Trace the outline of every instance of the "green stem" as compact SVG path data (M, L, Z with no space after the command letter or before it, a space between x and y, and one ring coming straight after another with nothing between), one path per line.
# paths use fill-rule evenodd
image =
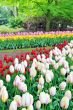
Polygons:
M3 103L3 105L2 110L5 110L5 103Z

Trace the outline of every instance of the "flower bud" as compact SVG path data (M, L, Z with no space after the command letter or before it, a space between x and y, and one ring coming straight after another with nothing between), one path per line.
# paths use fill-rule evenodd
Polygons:
M12 73L14 73L14 66L12 64L9 68L9 71Z
M69 100L71 100L72 96L71 92L72 91L68 90L65 92L65 96L68 97Z
M41 76L39 79L39 83L40 85L44 85L44 79L42 75Z
M63 74L63 77L66 73L66 69L65 68L61 68L60 72L62 76Z
M17 105L16 101L12 101L9 107L9 110L17 110Z
M10 82L10 75L8 73L6 76L6 82Z
M36 109L39 110L40 110L41 106L41 102L38 100L36 103Z
M68 97L64 96L61 100L60 105L63 109L68 109L69 105L69 101Z
M4 87L3 86L3 80L0 80L0 88Z
M62 81L64 82L60 83L60 84L59 86L61 90L65 90L66 86L66 82Z
M50 91L50 95L53 96L56 94L56 87L52 86L49 90Z
M2 97L2 102L4 102L5 103L8 99L8 93L6 89L4 92L3 90Z
M15 95L14 100L15 102L16 100L17 106L17 107L21 107L22 103L21 102L21 96L19 95Z

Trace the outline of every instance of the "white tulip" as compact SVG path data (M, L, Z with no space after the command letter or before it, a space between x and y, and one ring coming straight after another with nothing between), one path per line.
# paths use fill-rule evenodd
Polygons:
M14 64L18 64L19 62L18 58L15 58L14 63Z
M49 69L49 63L46 63L45 66L46 69Z
M26 108L22 108L22 110L28 110Z
M18 89L24 92L28 91L27 90L27 86L24 82L20 82L18 86Z
M15 95L14 100L16 101L17 105L17 107L21 107L22 103L21 102L21 96L19 95Z
M14 69L17 70L18 70L18 68L19 64L17 62L14 66Z
M68 97L64 96L61 100L60 105L63 109L68 109L69 105L69 101Z
M27 65L28 65L26 60L24 60L24 62L23 62L26 69Z
M2 98L2 102L5 102L3 103L7 102L8 98L8 93L6 89L5 91L3 91L1 98Z
M65 68L61 68L60 72L62 76L63 74L63 77L66 73L66 69Z
M71 100L72 96L71 92L72 91L68 90L65 92L65 96L68 97L69 100Z
M26 106L27 107L33 104L33 96L27 92L26 93L22 95L22 106L25 107Z
M14 82L13 83L14 86L18 86L19 85L21 81L19 76L17 75L15 78Z
M21 65L20 72L21 73L25 74L23 73L25 73L25 69L24 65Z
M31 106L28 106L27 110L34 110L33 105L29 105Z
M41 61L41 55L37 55L37 60Z
M12 73L14 73L14 66L12 64L9 68L9 71Z
M26 57L26 61L27 59L29 62L30 58L30 57L27 53Z
M41 57L45 59L46 58L45 54L40 55L43 56Z
M33 78L36 76L37 72L35 68L30 68L30 76Z
M4 87L3 86L3 80L0 80L0 88Z
M26 79L25 76L21 74L20 76L20 80L23 81L27 80Z
M41 103L41 104L45 104L46 102L46 96L45 92L41 92L39 98L39 99Z
M56 93L56 87L52 86L49 90L51 96L54 96Z
M60 84L59 86L61 90L65 90L66 86L66 82L62 81L64 82L60 83Z
M37 86L38 90L42 90L44 87L44 85L42 85L38 84L38 88Z
M73 74L72 73L68 75L67 78L67 82L73 84Z
M19 64L17 65L17 69L15 70L20 71L21 70L21 66L23 65Z
M52 79L50 74L46 73L45 78L47 83L50 83Z
M54 77L54 72L53 74L52 70L48 70L47 69L46 74L50 74L51 75L51 79L55 78Z
M8 73L6 76L6 82L10 82L11 77Z
M16 101L12 101L9 107L9 110L17 110L17 105Z
M41 106L41 102L38 100L36 103L36 109L39 110L40 110Z
M47 104L51 103L52 100L50 99L50 95L46 93L46 100L45 104Z
M44 79L42 75L41 76L39 79L39 83L40 85L44 85Z

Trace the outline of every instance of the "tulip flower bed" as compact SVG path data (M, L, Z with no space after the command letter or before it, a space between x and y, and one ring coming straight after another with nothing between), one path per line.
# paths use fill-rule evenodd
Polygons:
M33 32L35 33L29 32L30 33L25 32L13 34L14 33L10 34L0 34L0 50L7 49L11 49L24 48L28 48L33 47L31 48L36 47L42 47L51 46L56 44L60 44L61 43L65 41L63 40L65 40L69 41L73 39L73 31L71 32L68 31L64 32Z
M0 60L0 110L55 110L53 109L59 110L63 110L65 109L72 110L73 106L73 100L72 102L73 96L73 41L70 41L70 43L67 43L65 40L63 44L56 45L53 49L37 48L35 49L37 50L32 50L31 52L27 52L18 56L17 54L15 58L11 57L9 57L6 55L5 54L3 60Z

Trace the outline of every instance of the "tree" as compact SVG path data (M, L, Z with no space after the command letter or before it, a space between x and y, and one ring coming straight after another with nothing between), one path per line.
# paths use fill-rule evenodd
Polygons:
M11 8L13 12L15 17L18 16L24 16L22 15L29 17L27 16L33 17L38 16L36 17L44 16L46 19L46 31L49 31L50 22L53 17L58 17L58 16L66 19L73 20L73 0L0 0L0 5L3 6L7 6Z

